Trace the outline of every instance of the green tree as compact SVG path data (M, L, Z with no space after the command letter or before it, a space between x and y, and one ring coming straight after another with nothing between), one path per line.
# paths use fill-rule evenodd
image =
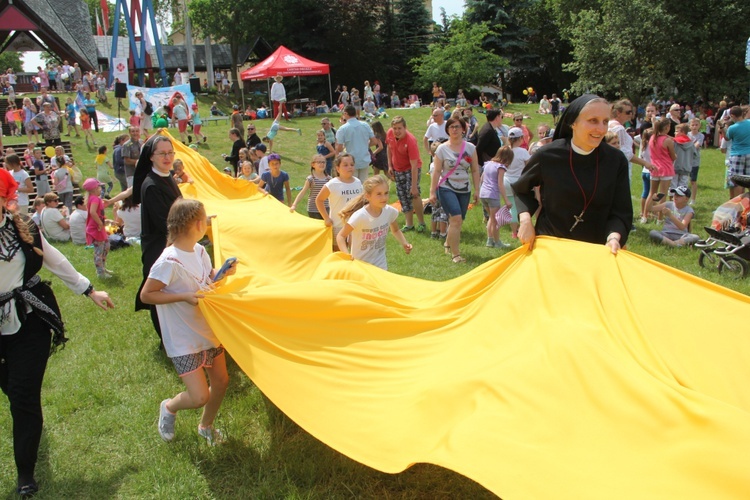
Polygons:
M523 13L531 9L538 0L466 0L466 11L464 18L471 24L486 22L495 30L483 42L483 48L496 54L507 58L509 63L506 71L502 72L499 76L501 87L506 91L518 92L523 88L529 86L530 82L539 78L540 57L529 50L528 39L535 33L530 27L522 23Z
M15 73L23 72L23 60L22 62L23 54L16 51L6 51L1 53L0 54L0 68L3 72L11 67Z
M668 53L680 45L673 39L678 32L672 15L653 2L634 0L626 5L618 0L604 0L601 9L586 9L575 15L570 32L573 49L573 61L567 67L579 77L572 87L575 92L591 91L606 95L629 98L634 102L642 102L653 93L654 87L665 89L670 88L673 56ZM655 18L660 19L664 26L670 26L669 30L650 28L650 21Z
M402 92L412 89L417 89L421 87L415 85L415 76L410 66L405 63L411 59L427 54L429 44L434 41L434 24L425 5L423 0L392 0L392 25L388 39L389 55L391 61L390 82ZM429 90L431 86L421 90Z
M643 102L653 95L664 97L672 95L679 100L691 102L698 97L716 100L725 94L744 98L747 86L747 72L742 64L747 36L746 21L750 15L750 5L746 2L726 2L719 0L699 0L689 6L675 0L632 0L626 3L614 0L545 0L562 36L572 47L573 61L565 67L577 76L573 91L596 91L612 97L626 96L635 102Z
M191 0L188 7L188 13L196 34L203 36L211 36L213 43L225 43L229 45L232 59L232 81L240 82L237 74L239 47L250 37L245 23L240 22L240 20L258 18L255 14L257 1L253 0Z
M412 60L411 63L417 76L416 83L420 88L431 87L432 81L439 81L447 93L455 92L459 88L466 88L473 84L483 84L494 79L494 75L503 70L508 64L507 60L491 52L482 49L482 42L489 37L496 36L487 23L473 23L463 20L455 20L451 25L450 31L444 40L429 45L428 53Z

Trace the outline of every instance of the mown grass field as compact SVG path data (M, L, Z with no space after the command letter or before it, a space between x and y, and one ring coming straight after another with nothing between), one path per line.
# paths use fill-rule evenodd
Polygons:
M469 479L435 466L419 464L398 475L383 474L357 463L321 444L279 412L230 359L230 387L217 421L229 437L227 445L209 449L195 431L200 412L182 412L178 418L176 440L166 445L155 432L159 402L182 389L169 360L162 354L146 313L133 313L134 294L140 281L140 249L136 247L111 252L108 265L117 275L107 282L93 282L110 293L118 308L108 313L96 309L88 299L72 295L58 280L53 279L71 340L66 349L50 358L43 394L46 421L37 475L42 487L38 498L278 498L299 499L358 498L492 498L492 494ZM455 277L488 260L503 255L504 251L484 248L486 236L479 207L469 212L462 237L462 253L469 262L455 266L443 252L440 242L430 239L428 234L406 234L415 250L407 257L393 238L388 242L389 269L395 273L441 281ZM697 265L698 251L687 249L670 249L651 244L647 236L652 223L631 234L629 250L743 293L750 291L748 280L732 280ZM304 134L279 132L274 147L282 156L282 168L291 175L291 186L301 186L315 150L315 136L320 117L293 120ZM723 155L714 149L703 151L694 231L701 233L715 207L725 201ZM15 476L7 400L0 397L0 496L14 498ZM227 125L212 123L202 127L210 139L198 150L221 169L224 165L220 155L231 150ZM84 275L95 276L92 251L70 244L58 246ZM82 139L74 139L74 153L85 175L94 175L94 149L87 149ZM421 140L429 113L428 109L397 111L405 116L410 130ZM527 125L533 130L538 122L552 119L534 114L535 107L518 105L507 108L532 115ZM639 213L640 169L633 168L633 201ZM111 146L115 133L99 133L96 141ZM212 99L200 97L201 111L205 117ZM270 127L270 120L257 121L259 135ZM501 231L502 241L511 242L507 227ZM428 178L422 177L423 196L428 194ZM102 107L103 112L116 115L116 107ZM305 202L298 205L304 214Z

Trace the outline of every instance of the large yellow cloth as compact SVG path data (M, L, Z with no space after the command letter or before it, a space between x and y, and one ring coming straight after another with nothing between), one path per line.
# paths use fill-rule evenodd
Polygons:
M750 341L745 324L750 316L749 298L625 251L613 257L604 246L541 237L532 253L519 249L448 282L433 282L396 275L330 252L330 235L320 222L289 212L287 207L268 197L260 197L251 185L225 177L196 155L176 145L196 184L183 189L186 196L198 196L217 217L212 227L217 263L230 255L239 257L238 273L202 301L201 308L217 335L244 371L276 405L311 434L345 455L384 472L398 472L419 461L441 465L474 479L504 499L750 499Z

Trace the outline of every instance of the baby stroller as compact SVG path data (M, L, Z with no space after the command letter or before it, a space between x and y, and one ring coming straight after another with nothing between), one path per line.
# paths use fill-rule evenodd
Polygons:
M700 249L698 264L702 267L716 266L719 273L726 274L738 279L745 277L748 271L748 260L750 260L750 230L747 223L747 218L750 211L750 193L745 193L721 205L714 213L711 227L704 228L710 237L696 243L695 247ZM750 176L732 175L731 179L736 185L750 188Z

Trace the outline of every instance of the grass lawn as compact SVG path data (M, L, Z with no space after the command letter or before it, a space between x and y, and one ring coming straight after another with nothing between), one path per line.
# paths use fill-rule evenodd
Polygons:
M146 313L133 313L134 294L140 281L140 249L136 247L111 252L107 265L117 276L104 284L95 281L96 285L109 291L118 308L108 314L94 308L88 299L72 295L57 279L53 279L71 340L65 349L50 359L44 390L45 427L37 473L42 488L39 498L489 498L493 495L469 479L436 466L419 464L398 475L384 474L354 462L317 441L278 411L230 359L230 388L216 423L230 436L227 445L209 449L195 431L200 411L179 413L176 439L170 444L163 443L155 430L159 402L182 389L170 361L157 348L156 337ZM484 247L486 236L479 207L468 213L461 242L467 264L455 266L443 252L440 242L429 239L429 234L406 234L415 250L407 257L393 238L388 241L389 269L395 273L436 280L447 280L506 252ZM733 280L698 266L698 251L687 249L671 249L651 244L647 232L656 225L639 226L629 241L629 250L746 294L750 289L747 280ZM279 132L273 145L282 156L282 169L289 173L292 187L302 186L316 145L315 134L320 125L320 117L293 120L304 134ZM723 155L715 149L703 150L694 231L702 235L714 209L725 200ZM0 458L0 496L13 497L15 477L7 400L0 397ZM209 141L198 150L220 169L225 165L220 155L232 149L224 122L203 125ZM83 275L95 276L92 251L70 244L58 245ZM74 139L74 154L85 176L94 175L94 149L87 149L83 139ZM406 118L409 129L421 140L429 113L428 109L398 111ZM532 116L526 123L533 131L541 120L552 122L550 117L535 116L533 106L513 105L507 111L522 111ZM640 169L634 167L632 193L637 215L641 188ZM95 134L99 144L111 145L116 132ZM212 98L200 97L201 113L207 115ZM259 136L269 128L271 120L257 121ZM429 176L422 177L423 197L428 195ZM511 242L508 227L501 229L501 240ZM100 111L116 115L116 106L102 106ZM425 172L429 163L423 152Z

